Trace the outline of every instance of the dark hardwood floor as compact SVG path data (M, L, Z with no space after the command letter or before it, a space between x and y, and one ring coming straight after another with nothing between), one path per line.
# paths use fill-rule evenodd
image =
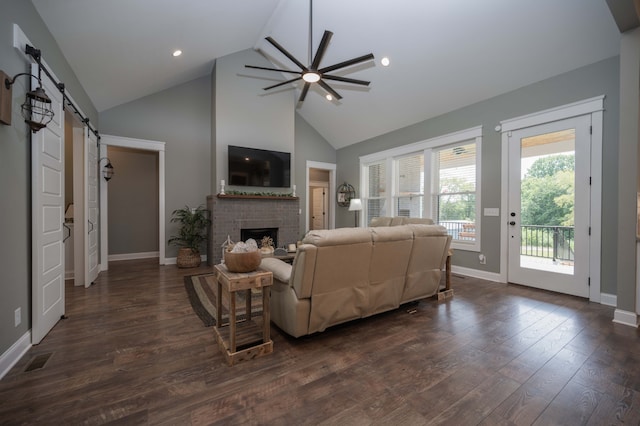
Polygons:
M299 339L289 338L272 325L275 353L230 367L225 364L209 328L205 328L190 307L183 284L183 275L207 272L210 268L179 270L174 266L158 267L153 260L113 262L90 289L66 286L67 319L62 321L0 381L0 424L263 424L388 425L456 424L508 425L640 424L640 341L637 329L612 323L613 309L573 297L453 275L454 298L445 302L430 300ZM34 360L51 354L42 368L24 371Z

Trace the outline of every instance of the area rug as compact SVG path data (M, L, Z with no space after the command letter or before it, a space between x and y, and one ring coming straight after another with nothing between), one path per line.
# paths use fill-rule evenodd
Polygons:
M215 274L190 275L184 277L185 287L189 300L194 311L206 327L208 327L216 325L216 308L217 288ZM245 319L246 307L245 291L236 292L236 319L241 320ZM262 311L262 294L260 290L252 290L251 295L252 315L261 315ZM228 310L228 298L223 297L222 302L222 323L227 324L229 319Z

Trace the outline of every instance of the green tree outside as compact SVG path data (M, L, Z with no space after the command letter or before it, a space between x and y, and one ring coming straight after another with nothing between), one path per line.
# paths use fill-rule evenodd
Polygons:
M575 191L574 178L575 163L573 155L562 154L540 158L532 164L521 183L521 225L564 226L574 226L574 195Z
M522 180L521 185L521 225L556 226L574 226L575 172L575 155L560 154L540 158L533 163ZM528 246L548 246L553 240L552 229L546 229L541 232L527 232L523 237L522 243ZM572 242L573 231L566 235Z

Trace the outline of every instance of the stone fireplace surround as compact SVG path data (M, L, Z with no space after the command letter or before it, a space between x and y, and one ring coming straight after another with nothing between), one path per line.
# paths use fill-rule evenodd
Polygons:
M208 234L208 265L220 264L222 256L222 244L226 241L228 235L234 243L240 241L241 228L278 228L278 246L284 247L299 240L300 235L299 228L299 197L284 197L232 196L210 195L207 199L207 207L211 214L211 224Z

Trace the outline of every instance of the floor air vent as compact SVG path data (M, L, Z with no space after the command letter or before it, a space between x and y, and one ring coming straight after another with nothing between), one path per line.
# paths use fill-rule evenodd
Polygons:
M47 354L42 354L35 357L34 357L31 361L27 366L24 371L27 372L42 368L43 368L46 363L50 357L51 357L52 353L45 353Z

